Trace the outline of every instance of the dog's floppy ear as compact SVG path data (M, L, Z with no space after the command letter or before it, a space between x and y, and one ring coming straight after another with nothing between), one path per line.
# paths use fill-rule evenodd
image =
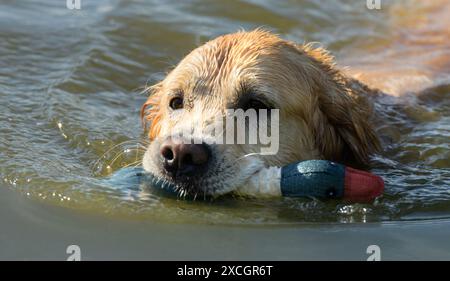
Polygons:
M372 107L366 97L369 93L370 89L357 81L346 77L334 68L334 58L321 48L313 48L309 45L303 46L303 51L312 58L312 68L316 75L312 75L314 92L312 99L313 103L311 121L316 144L323 155L328 159L362 165L367 165L371 154L379 150L380 146L378 137L372 125Z
M141 110L141 120L143 125L145 129L148 129L149 137L152 141L158 134L161 128L160 120L161 121L162 114L160 106L161 98L161 90L160 92L162 86L161 81L145 90L150 93L150 95L146 102L142 105Z

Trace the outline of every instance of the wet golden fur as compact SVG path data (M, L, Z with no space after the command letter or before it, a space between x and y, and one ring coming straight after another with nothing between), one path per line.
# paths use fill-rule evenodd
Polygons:
M372 109L368 97L375 92L358 81L346 76L334 67L334 58L322 48L311 45L301 45L284 40L269 32L258 29L250 32L240 32L221 36L199 47L186 56L167 76L164 80L150 88L151 95L142 108L142 118L149 126L149 138L153 141L167 137L168 128L190 119L195 112L207 115L207 112L219 112L236 105L236 101L239 97L239 87L243 84L250 85L280 109L280 149L276 156L259 157L267 165L285 165L295 161L311 159L328 159L355 165L367 165L371 154L380 149L379 141L372 124ZM177 91L183 91L185 106L182 117L172 118L168 108L169 99ZM233 147L220 150L230 156L222 161L231 161L256 150L247 146L230 145ZM156 174L156 164L147 169ZM152 161L149 157L146 161Z

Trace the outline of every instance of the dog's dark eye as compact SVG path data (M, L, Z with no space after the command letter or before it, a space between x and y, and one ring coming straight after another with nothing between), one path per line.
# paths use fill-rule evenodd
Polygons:
M171 107L174 111L175 110L183 108L183 98L181 97L175 97L171 99L169 103L170 109Z
M263 102L259 100L255 99L249 99L242 107L243 110L254 109L257 111L260 109L269 109L269 106L268 106Z

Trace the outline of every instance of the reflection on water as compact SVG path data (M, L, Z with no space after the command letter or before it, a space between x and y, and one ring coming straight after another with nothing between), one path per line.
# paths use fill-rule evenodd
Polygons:
M81 11L71 11L65 8L65 1L8 1L1 4L0 15L0 153L0 176L5 186L42 201L88 211L136 219L150 219L168 222L245 223L266 223L270 224L327 221L347 222L440 217L450 215L450 83L446 81L418 95L407 95L400 98L382 98L376 104L383 121L380 129L386 149L373 159L373 171L386 180L386 195L373 204L367 205L286 198L272 201L224 197L212 202L191 202L145 193L138 189L116 189L103 186L101 178L124 166L137 164L142 154L143 137L138 112L146 97L140 94L141 88L162 78L166 70L194 47L220 34L263 26L276 32L285 38L297 41L320 41L340 58L359 54L388 45L392 41L390 4L386 3L380 11L367 11L364 0L350 4L345 1L248 1L240 0L226 1L84 1ZM397 21L409 22L409 15L396 12ZM363 68L369 72L377 67L367 63Z

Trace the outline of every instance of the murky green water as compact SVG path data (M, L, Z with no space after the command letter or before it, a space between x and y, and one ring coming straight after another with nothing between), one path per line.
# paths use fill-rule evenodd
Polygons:
M34 200L98 214L129 218L167 222L183 222L223 224L279 224L309 222L355 222L450 217L450 84L448 80L422 94L380 100L377 106L382 118L379 130L383 137L385 150L373 158L373 171L383 177L386 183L386 194L373 204L366 205L298 199L262 200L245 200L226 197L210 202L192 202L148 194L135 190L118 190L101 185L101 178L124 166L137 164L143 152L138 143L144 142L139 117L139 110L146 97L140 94L143 86L154 83L163 77L166 70L199 44L220 34L263 26L276 32L285 38L297 41L320 41L336 55L338 59L364 53L368 47L384 46L391 39L389 29L391 13L387 2L381 11L368 11L364 1L288 1L156 1L82 1L82 10L66 10L65 1L43 1L3 1L0 6L0 178L3 182L0 187L12 189ZM407 14L397 16L408 18Z

